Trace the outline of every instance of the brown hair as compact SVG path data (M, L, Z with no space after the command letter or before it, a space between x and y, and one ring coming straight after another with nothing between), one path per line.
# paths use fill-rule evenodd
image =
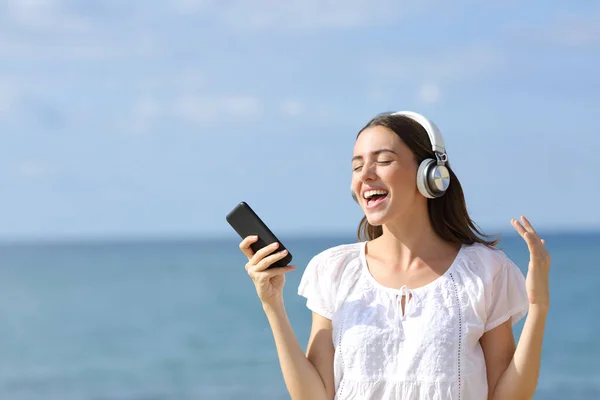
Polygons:
M440 197L427 200L429 218L436 234L445 240L456 243L465 244L481 243L488 246L498 245L499 239L486 240L485 237L491 237L482 233L471 219L468 213L461 184L447 161L446 165L450 174L450 184L445 194ZM383 113L376 116L361 129L356 138L367 128L377 126L382 126L394 131L410 149L415 157L415 161L418 165L426 158L435 158L429 137L425 129L418 123L407 117L388 113ZM368 223L367 218L363 217L358 227L357 236L359 241L375 239L383 234L382 226L373 226Z

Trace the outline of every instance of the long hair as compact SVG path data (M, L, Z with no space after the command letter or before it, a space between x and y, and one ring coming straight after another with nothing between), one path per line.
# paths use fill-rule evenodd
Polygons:
M470 217L468 213L462 187L458 178L452 169L449 163L445 163L450 175L450 184L445 194L439 198L427 199L428 214L434 231L443 239L454 243L467 244L480 243L492 247L498 245L499 239L497 238L486 240L491 236L483 234ZM409 118L401 115L391 115L391 113L382 113L372 119L358 133L357 138L367 128L377 126L383 126L396 133L412 152L418 165L426 158L435 158L430 140L426 131L421 125ZM383 234L383 227L370 225L365 215L359 223L357 235L359 241L375 239Z

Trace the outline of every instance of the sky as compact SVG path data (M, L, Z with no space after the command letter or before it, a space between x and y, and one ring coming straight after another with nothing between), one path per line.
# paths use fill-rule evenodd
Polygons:
M428 116L441 128L451 164L463 186L470 215L485 232L511 231L510 218L527 215L541 231L600 230L600 178L597 171L600 140L600 5L595 1L550 2L544 1L463 2L379 0L289 0L283 3L270 0L192 0L156 1L0 0L0 239L22 239L171 236L232 236L224 217L239 201L247 201L278 235L354 233L362 212L350 197L351 157L356 132L372 117L382 111L413 110Z

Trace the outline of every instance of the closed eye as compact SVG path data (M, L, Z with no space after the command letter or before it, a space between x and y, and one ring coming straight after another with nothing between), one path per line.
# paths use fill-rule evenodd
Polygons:
M383 165L387 165L391 164L392 160L379 160L381 161L376 161L377 164ZM353 171L357 172L358 171L363 167L362 165L358 165L358 166L353 167Z

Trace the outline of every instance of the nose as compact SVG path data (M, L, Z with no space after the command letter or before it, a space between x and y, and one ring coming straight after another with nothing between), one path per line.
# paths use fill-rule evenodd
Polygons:
M372 181L376 179L376 175L375 170L373 163L365 163L362 168L360 174L360 178L362 182Z

